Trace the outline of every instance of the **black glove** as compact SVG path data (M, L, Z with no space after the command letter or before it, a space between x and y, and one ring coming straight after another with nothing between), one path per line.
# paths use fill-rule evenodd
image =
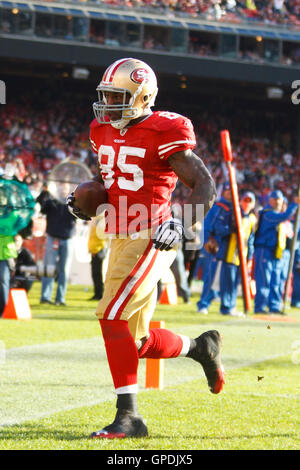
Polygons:
M184 233L184 228L182 224L179 219L174 219L172 218L167 221L163 222L157 229L154 234L153 241L155 248L162 251L164 250L168 251L176 245L182 240Z
M75 199L74 192L73 192L69 194L66 199L66 204L69 212L75 217L86 221L91 220L91 218L82 213L80 209L74 206Z

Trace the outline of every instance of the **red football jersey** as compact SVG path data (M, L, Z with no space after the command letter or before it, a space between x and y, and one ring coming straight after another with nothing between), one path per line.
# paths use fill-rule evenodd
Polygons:
M99 166L108 195L108 203L112 206L108 211L108 225L106 230L110 233L129 234L134 233L162 222L171 216L170 205L171 194L177 182L177 177L166 159L172 154L184 150L194 148L196 143L193 125L189 119L176 113L158 111L151 114L143 121L129 128L120 130L114 128L109 124L99 124L96 119L90 124L90 137L92 148L98 156Z

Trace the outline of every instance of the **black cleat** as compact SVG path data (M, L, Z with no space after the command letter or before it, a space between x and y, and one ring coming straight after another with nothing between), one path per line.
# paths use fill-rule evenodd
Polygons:
M214 330L211 330L204 333L195 339L196 344L186 356L190 357L201 364L204 370L210 391L215 394L220 393L225 383L225 375L223 366L220 359L221 337L218 331Z
M116 439L131 437L144 437L148 435L147 427L141 415L135 412L127 410L118 410L115 418L114 422L106 427L99 431L93 432L90 436L90 438L97 438Z

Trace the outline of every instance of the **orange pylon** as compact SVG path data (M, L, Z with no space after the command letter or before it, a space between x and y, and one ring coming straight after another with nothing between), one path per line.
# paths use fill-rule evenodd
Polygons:
M2 317L4 319L30 320L32 319L31 311L28 300L27 293L25 289L18 289L12 288L14 289L10 289L8 301L5 307Z
M160 304L176 305L178 304L178 300L176 284L174 283L166 283L164 287L161 295L159 301Z
M163 389L164 383L164 359L154 359L146 358L146 382L145 387L150 388ZM157 328L165 328L165 321L151 321L150 324L150 329Z

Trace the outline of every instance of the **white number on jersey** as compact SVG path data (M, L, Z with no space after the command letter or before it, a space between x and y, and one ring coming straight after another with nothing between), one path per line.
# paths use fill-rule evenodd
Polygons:
M179 117L180 117L182 116L176 113L166 111L164 112L165 111L157 113L160 114L158 115L164 117L171 120L176 119Z
M145 158L146 149L126 146L121 146L119 152L117 159L117 165L121 172L133 175L133 180L122 177L118 177L117 182L119 188L134 191L136 191L144 185L143 170L136 164L126 163L127 156L135 156L141 158ZM112 146L101 145L98 152L98 158L101 171L104 173L103 177L105 189L109 189L115 181L114 175L115 173L112 169L114 165L115 157L115 151ZM107 155L107 163L102 163L102 157Z

